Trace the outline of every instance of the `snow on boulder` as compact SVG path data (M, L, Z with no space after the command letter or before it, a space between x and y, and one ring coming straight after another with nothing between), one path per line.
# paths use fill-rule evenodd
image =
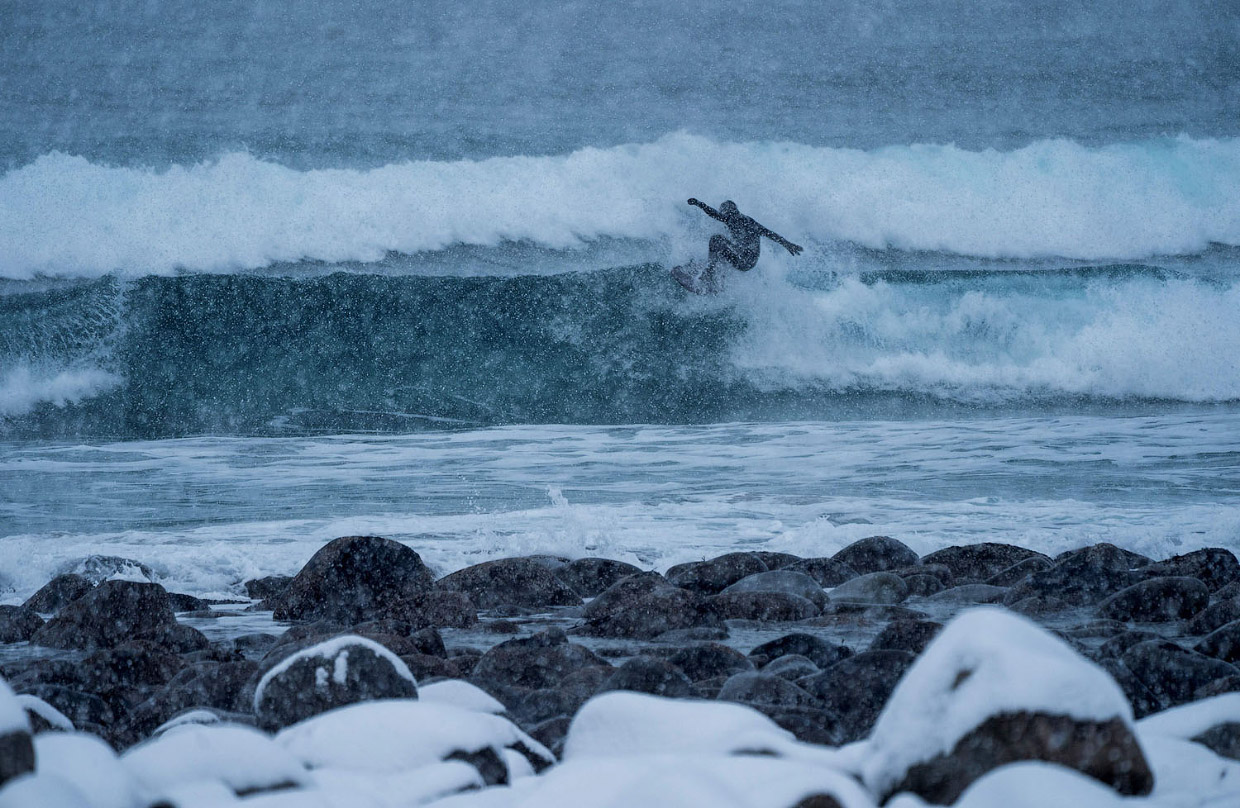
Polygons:
M45 700L36 696L28 694L21 694L16 697L18 702L26 712L31 724L32 732L37 733L48 730L66 732L73 732L75 728L71 720Z
M1170 805L1240 805L1240 764L1233 760L1219 756L1204 746L1190 741L1159 735L1142 735L1142 743L1155 775L1156 786L1150 798L1151 803Z
M485 691L475 685L460 679L446 679L423 686L419 690L419 700L426 703L445 704L476 712L480 712L498 715L507 711L504 705Z
M391 700L355 704L319 715L282 730L275 741L308 766L385 774L411 770L446 760L462 760L476 767L488 784L507 783L507 768L502 761L502 749L512 748L526 757L538 771L555 762L551 753L508 720L498 716L448 705L405 700Z
M629 808L633 806L659 806L663 808L793 808L797 806L817 806L839 808L874 808L873 798L851 777L828 767L770 757L686 756L682 757L651 754L624 758L586 758L562 764L535 781L521 784L526 787L508 804L518 808L565 805L575 808ZM468 804L462 798L453 803L462 806Z
M134 747L123 755L122 762L148 790L163 794L183 785L206 781L222 783L238 795L305 785L309 780L306 770L299 760L265 734L253 728L236 725L186 725Z
M329 805L334 808L359 808L372 805L383 808L409 808L459 793L483 788L485 784L477 770L465 762L453 760L431 764L411 771L384 774L353 772L337 769L321 769L312 773L314 787L309 793L317 799L313 802L288 801L287 808L304 808L308 806ZM278 808L280 803L274 794L262 798L273 808ZM251 801L247 801L244 808L251 808ZM300 797L308 792L293 792Z
M769 755L788 757L812 757L807 746L796 741L793 735L756 710L736 703L671 699L625 691L616 691L594 697L576 713L569 728L564 747L563 760L655 754L678 755Z
M0 787L0 808L94 808L81 790L62 778L52 774L26 774Z
M30 725L25 711L7 683L0 677L0 785L14 778L34 770L34 750L30 733Z
M312 646L289 656L266 673L255 688L254 709L260 726L273 731L335 708L358 702L377 699L415 699L418 695L415 679L406 664L385 647L371 640L353 635L343 635Z
M86 797L91 808L135 808L146 805L143 789L135 775L119 760L111 748L105 742L90 734L70 732L43 733L35 738L37 769L40 775L53 775L76 787Z
M1095 780L1065 767L1045 762L1020 762L997 768L975 781L954 804L954 808L1062 808L1069 806L1095 808L1123 808L1127 803L1113 791Z
M1219 755L1240 761L1240 693L1233 692L1183 705L1147 717L1137 722L1137 730L1143 740L1150 736L1160 736L1194 741L1207 747Z
M1041 760L1071 767L1128 795L1150 793L1154 778L1131 729L1132 712L1124 693L1105 671L1077 654L1067 644L1025 619L1001 609L981 608L962 613L942 630L899 682L874 726L863 779L875 793L884 797L899 791L911 791L933 803L950 804L968 785L996 767L1022 760Z

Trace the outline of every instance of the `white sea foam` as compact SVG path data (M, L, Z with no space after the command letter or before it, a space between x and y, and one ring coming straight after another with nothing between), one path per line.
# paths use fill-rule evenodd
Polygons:
M432 251L456 244L490 245L523 239L549 248L572 248L597 238L674 239L702 221L683 201L693 194L716 204L727 196L794 240L822 243L845 240L869 246L1009 257L1129 258L1198 252L1212 243L1240 244L1240 139L1194 140L1189 137L1091 147L1066 140L1040 141L1013 151L969 151L949 145L892 146L871 151L815 147L792 143L727 143L678 132L647 144L584 149L562 156L494 158L478 161L400 163L364 171L335 169L299 171L237 152L210 162L161 170L101 165L55 152L0 177L0 277L92 276L108 272L155 273L252 269L283 261L374 261L388 253Z
M86 367L39 372L20 364L6 371L0 371L0 417L18 415L28 412L40 403L45 402L58 406L74 403L98 394L120 383L120 379L116 375L95 367Z
M914 392L985 404L1030 396L1082 396L1210 402L1240 400L1240 283L1226 287L1189 279L1106 279L1069 289L1021 292L1018 288L973 290L946 294L911 286L878 283L869 285L849 276L831 291L811 292L782 283L776 272L737 280L748 285L737 293L749 327L733 342L732 357L737 371L772 388L798 389L812 383L833 391L852 390Z

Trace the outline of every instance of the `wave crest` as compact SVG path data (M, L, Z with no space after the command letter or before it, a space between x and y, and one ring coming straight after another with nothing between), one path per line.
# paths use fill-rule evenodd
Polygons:
M419 253L461 244L489 246L518 240L560 250L603 238L663 240L706 226L682 201L691 194L715 201L727 197L791 239L820 244L843 240L874 248L930 250L985 257L1119 259L1200 252L1213 243L1240 246L1240 139L1200 140L1181 138L1091 147L1065 140L1041 141L1013 151L969 151L948 145L893 146L872 151L815 147L791 143L727 143L678 132L648 144L583 149L564 156L495 158L479 161L399 163L364 171L340 169L296 170L234 152L211 162L162 170L98 165L71 155L52 153L0 177L0 276L15 278L244 270L303 260L334 262L378 260L390 252Z

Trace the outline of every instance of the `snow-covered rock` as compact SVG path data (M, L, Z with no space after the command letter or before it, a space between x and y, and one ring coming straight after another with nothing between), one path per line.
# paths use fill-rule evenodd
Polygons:
M20 694L16 698L30 719L32 727L35 732L40 731L36 725L40 721L52 730L73 732L75 728L71 720L42 698L29 694Z
M372 640L353 635L345 635L328 640L293 654L269 670L258 683L254 697L254 708L260 727L275 730L341 706L373 699L414 699L418 694L415 680L407 665L388 649Z
M881 796L909 790L933 802L951 803L969 784L994 768L1020 760L1042 760L1069 766L1128 794L1148 794L1154 781L1132 729L1132 710L1121 689L1105 671L1079 655L1065 643L1024 618L1000 609L980 608L963 613L945 627L898 684L872 731L870 755L864 769L865 783Z
M529 759L537 770L554 763L554 757L540 744L509 721L498 716L444 704L435 704L409 700L391 700L361 703L327 712L285 729L276 736L276 742L305 764L315 769L326 768L385 774L413 770L449 759L463 759L478 766L472 755L489 753L502 768L502 750L512 747Z
M1228 693L1170 709L1147 717L1137 723L1137 730L1143 740L1155 736L1194 741L1208 748L1216 754L1240 761L1240 693Z
M34 754L30 731L30 725L26 712L7 683L0 677L0 786L12 779L34 770Z
M485 784L477 770L467 763L460 761L444 761L408 771L388 773L358 772L335 769L323 769L312 772L314 787L304 794L313 794L315 801L309 805L323 804L345 808L373 805L377 808L410 808L454 794L483 788ZM266 799L275 805L280 805L273 794ZM290 808L302 808L302 803L290 803ZM248 800L245 808L250 808Z
M1240 805L1240 763L1219 756L1201 744L1161 735L1142 735L1142 742L1155 777L1155 787L1150 800L1166 805Z
M616 691L597 696L585 704L574 717L565 740L563 757L565 761L598 758L657 754L672 755L770 755L795 758L831 755L833 750L811 747L801 743L763 714L747 706L724 702L677 700L624 691Z
M975 781L954 804L954 808L1064 808L1071 806L1094 808L1122 808L1127 804L1116 792L1093 779L1061 766L1043 762L1020 762L997 768Z
M485 691L475 685L460 679L446 679L422 686L418 693L419 700L427 703L446 704L468 710L493 714L503 714L506 710L504 705Z
M146 805L145 792L135 775L123 764L108 745L93 735L73 732L48 732L38 736L34 739L38 774L58 777L77 788L92 808L138 808Z
M220 782L239 795L309 783L308 772L298 759L266 734L249 727L230 725L184 725L135 747L124 754L121 760L145 788L163 794L176 787L202 781Z
M35 773L28 773L10 781L0 788L0 808L94 808L82 791L71 783L56 775Z

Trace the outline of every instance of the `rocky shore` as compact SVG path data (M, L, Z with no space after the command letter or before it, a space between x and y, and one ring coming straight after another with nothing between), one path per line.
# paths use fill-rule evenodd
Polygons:
M295 806L722 805L818 808L887 805L1237 805L1240 793L1240 562L1224 548L1154 560L1104 543L1052 557L1000 543L948 547L922 557L892 537L864 538L830 557L802 558L774 552L738 552L657 572L602 558L519 557L486 562L437 578L412 548L378 537L344 537L326 544L295 576L246 581L246 602L212 603L164 590L138 561L96 558L49 582L22 605L0 606L0 806ZM270 614L272 631L231 633L212 629L232 616Z

